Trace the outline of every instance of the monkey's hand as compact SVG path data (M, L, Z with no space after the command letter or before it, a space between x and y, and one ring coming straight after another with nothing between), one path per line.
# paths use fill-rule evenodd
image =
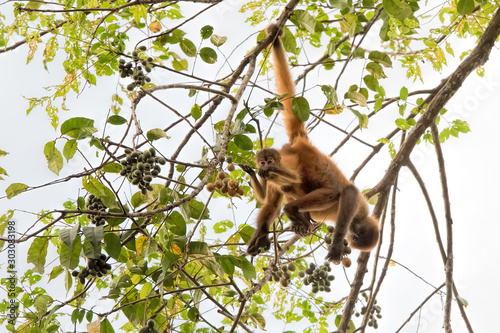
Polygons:
M332 243L329 247L328 249L328 253L325 259L332 262L337 265L340 264L343 256L344 247L343 239L338 238L336 242L335 237Z
M255 176L256 174L253 168L247 165L243 164L238 164L239 167L245 172L251 176Z
M251 239L248 244L247 254L254 256L258 254L262 251L263 252L268 251L270 248L271 243L268 237L268 234L263 232L258 232L256 231Z
M266 179L271 179L275 177L275 176L282 170L272 165L267 165L260 168L259 169L258 173L261 178Z

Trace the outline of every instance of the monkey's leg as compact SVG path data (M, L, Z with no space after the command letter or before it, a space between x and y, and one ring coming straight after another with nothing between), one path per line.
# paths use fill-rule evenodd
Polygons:
M340 197L335 231L332 244L330 245L326 259L337 264L341 262L343 254L344 246L343 242L350 224L351 224L353 218L356 213L360 194L357 188L351 184L346 187L342 192Z
M312 232L312 225L310 221L310 215L307 213L314 211L321 211L332 207L334 203L338 200L338 195L336 195L334 191L328 188L320 188L309 193L296 200L287 203L284 207L284 211L291 221L292 223L292 230L300 236L306 236Z
M271 243L268 237L270 225L272 224L274 220L279 214L280 209L283 196L282 193L275 190L269 190L266 202L260 209L257 219L257 226L251 239L248 244L247 253L253 256L258 254L261 250L268 251Z

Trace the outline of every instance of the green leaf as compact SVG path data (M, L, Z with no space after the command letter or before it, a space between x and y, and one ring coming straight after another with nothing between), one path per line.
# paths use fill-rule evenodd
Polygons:
M225 255L216 255L216 257L215 257L217 261L225 273L229 275L229 276L233 276L235 267L234 265L229 258L231 256Z
M62 266L70 269L74 269L78 266L83 245L81 241L80 235L77 235L73 242L72 247L68 247L66 243L61 244L60 249L59 260Z
M202 39L206 39L211 38L209 37L213 34L214 28L212 26L208 25L207 25L203 27L202 27L200 31Z
M195 57L197 52L196 47L193 42L189 41L191 40L185 39L183 38L180 42L180 46L182 51L189 57Z
M206 207L204 203L194 200L196 199L192 199L188 202L190 213L190 217L194 219L209 219L208 209Z
M308 120L310 113L310 109L308 101L304 97L300 96L298 97L294 97L292 100L292 110L295 117L301 121L304 122Z
M245 257L237 257L240 261L240 265L237 266L241 268L241 269L245 278L245 279L250 280L255 278L256 276L256 271L254 265Z
M354 109L350 108L349 109L357 116L359 123L359 127L362 128L367 128L368 123L368 119L369 119L367 115L360 112Z
M83 245L83 252L87 258L96 259L100 256L101 252L101 241L103 237L103 225L98 227L83 227L82 231L84 232L85 238Z
M175 59L172 61L172 65L173 67L176 71L180 71L187 70L188 68L188 63L186 59L179 60Z
M188 248L188 254L191 255L199 254L204 255L208 255L209 251L208 244L204 242L196 241L192 241L194 242L190 242Z
M88 240L95 246L97 247L101 242L104 236L103 226L94 227L86 226L82 226L82 231L86 238Z
M254 228L248 225L245 225L241 230L240 228L239 233L244 242L247 243L251 238L252 237L255 230Z
M306 30L310 33L314 33L315 31L316 21L314 17L310 15L307 11L298 9L294 10L293 14L290 18L290 22L291 20L299 29Z
M227 40L227 37L221 36L219 36L215 34L213 34L210 38L211 43L217 47L219 47L223 45Z
M200 56L203 61L209 64L212 64L216 62L217 60L217 55L216 51L209 47L205 47L200 50Z
M8 199L10 199L25 191L28 187L29 186L21 183L14 183L10 185L9 185L5 191L6 194Z
M223 220L225 221L221 221L214 224L213 228L216 234L217 233L222 233L227 231L230 229L234 226L234 223L232 221L228 220Z
M175 211L173 211L170 215L165 221L166 224L169 231L176 235L181 236L185 236L186 234L186 222L184 218L179 212Z
M58 232L58 236L63 242L65 244L71 249L73 248L75 240L78 234L80 228L80 224L76 224L71 228L60 229Z
M365 52L366 51L362 48L358 47L352 52L352 57L355 58L364 58Z
M80 140L89 137L91 137L93 133L97 132L97 130L94 126L94 120L82 117L75 117L77 118L72 118L64 122L61 126L61 135L67 135L75 139Z
M73 157L76 152L77 148L77 140L75 139L71 139L66 142L64 147L63 150L63 154L67 161L68 161Z
M391 15L402 21L407 18L411 16L413 13L413 11L410 5L403 1L397 0L383 0L383 6L386 11Z
M259 329L264 330L265 328L266 322L264 318L260 313L256 312L251 314L250 314L249 318Z
M281 38L285 51L290 52L297 55L300 50L301 49L297 48L297 44L296 39L292 32L286 27L284 27L283 30L283 34Z
M236 135L234 138L234 142L238 148L248 151L253 149L253 143L251 139L245 135Z
M459 0L457 6L457 11L462 15L466 15L472 13L472 12L474 9L474 0Z
M407 123L407 121L406 120L402 118L398 118L395 122L397 126L403 130L407 130L411 128L411 125Z
M374 76L370 75L366 75L363 79L364 82L369 89L373 91L377 92L379 86L379 82L378 81Z
M55 266L52 270L50 274L49 275L49 282L54 279L58 276L65 271L63 267L59 266Z
M111 324L108 319L105 319L100 322L100 333L113 333L115 332Z
M200 106L197 104L195 104L191 109L191 116L196 120L197 120L201 117L202 113Z
M400 91L400 97L401 99L406 101L408 97L408 89L406 87L402 87Z
M375 62L369 62L366 67L367 71L371 74L377 79L386 78L386 76L381 65Z
M367 106L367 102L366 98L362 93L355 91L350 91L346 93L346 97L352 101L353 102L361 106L365 107Z
M111 115L107 120L107 122L113 125L121 125L127 123L127 120L124 118L118 115Z
M336 105L338 104L338 99L336 91L333 86L327 85L323 85L322 84L321 89L327 98L329 104Z
M373 61L382 65L386 67L392 67L392 62L390 58L387 54L379 52L380 51L373 51L369 53L368 58Z
M164 131L158 128L154 129L152 129L148 131L146 135L148 139L148 140L153 141L158 140L162 138L168 138L168 137Z
M47 311L49 306L53 303L53 299L49 295L45 295L41 294L42 295L37 295L34 301L33 305L36 310L37 308L38 313L41 314L45 314Z
M120 240L119 236L114 233L106 233L104 236L104 241L105 245L104 247L105 251L109 254L109 256L116 260L119 260L119 256L121 251L122 246Z
M87 176L82 179L83 187L88 192L94 195L99 198L106 207L110 208L114 208L119 207L115 199L115 195L110 189L103 185L100 181L95 178L91 176Z
M122 169L122 168L121 164L114 162L113 163L109 163L103 166L102 170L103 172L114 173L119 173Z
M464 305L462 306L468 307L468 302L465 298L459 297L458 296L458 300Z
M46 260L47 250L49 242L49 237L36 237L33 241L28 251L27 262L32 264L35 266L33 271L40 274L43 274Z
M53 141L48 141L44 147L44 154L48 164L48 168L57 175L59 175L59 171L62 169L63 165L63 159L62 155L59 151L55 146L55 142Z
M117 208L118 206L116 202L114 193L108 188L95 178L91 176L87 176L82 179L83 186L87 191L95 196L100 199L106 207L111 208Z

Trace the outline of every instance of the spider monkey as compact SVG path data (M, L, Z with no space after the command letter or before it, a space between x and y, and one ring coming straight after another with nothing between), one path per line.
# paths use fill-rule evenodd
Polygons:
M252 167L241 165L242 169L251 177L250 183L258 200L263 204L257 218L257 227L248 245L247 254L257 255L262 248L267 251L270 247L269 228L279 214L283 198L286 202L283 209L290 220L292 230L300 236L306 236L313 231L312 220L322 223L328 220L337 222L333 241L328 250L327 260L339 263L342 259L344 246L343 241L346 237L352 248L368 252L377 244L379 237L378 219L369 216L367 200L359 191L342 173L331 159L323 154L310 142L304 123L293 115L292 106L292 99L295 94L294 86L277 25L271 24L267 29L267 34L276 36L272 46L273 62L276 75L276 84L279 95L285 94L283 116L289 142L279 150L267 148L261 150L256 156L256 160L260 182Z

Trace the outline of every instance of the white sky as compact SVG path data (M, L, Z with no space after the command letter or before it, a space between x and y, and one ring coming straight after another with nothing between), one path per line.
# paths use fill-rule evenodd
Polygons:
M496 248L500 225L500 219L493 212L500 198L497 190L500 186L500 160L497 146L498 138L500 83L500 52L495 47L487 64L484 79L472 74L446 108L450 111L441 121L441 129L445 122L459 118L469 123L472 132L450 140L443 146L448 176L454 225L455 279L459 292L469 303L467 313L475 331L483 333L492 329L490 310L497 308L496 302L500 297ZM35 186L58 178L47 169L43 153L45 143L57 137L59 132L54 132L44 111L38 108L26 117L27 102L22 97L39 97L45 93L42 87L60 83L64 75L55 62L48 65L49 71L43 70L40 49L33 62L26 66L26 46L0 56L2 115L4 120L0 124L0 148L11 154L0 159L0 164L9 174L7 180L0 183L0 194L11 183L20 182ZM394 260L406 266L435 287L444 282L444 272L427 208L418 186L408 171L403 170L399 182ZM380 332L394 332L403 322L433 289L399 265L390 268L378 299L384 318L379 320ZM100 130L111 103L111 94L116 91L117 78L105 78L105 84L99 88L89 87L77 98L67 98L71 113L60 112L61 122L77 115L96 119L96 127ZM33 212L50 208L60 208L63 201L75 198L80 181L72 182L25 193L9 201L5 199L0 200L0 214L12 208ZM241 16L235 14L237 6L228 1L209 15L201 16L206 23L214 26L216 34L229 36L229 42L222 49L227 56L241 41L264 26L252 27L242 22ZM444 218L439 177L433 146L422 144L413 150L412 159L422 176L432 197L445 239ZM389 96L397 95L402 84L412 90L433 87L457 66L458 58L447 57L449 66L441 73L428 74L425 86L405 80L403 71L395 64L395 70L400 72L397 79L382 81ZM368 154L369 150L352 141L335 155L334 159L348 176ZM441 330L443 299L436 296L424 308L420 316L420 332L436 332ZM369 130L357 135L373 143L395 127L386 120L395 118L398 110L393 106L371 120ZM389 163L388 153L384 148L377 158L358 177L356 184L362 189L373 186L378 182ZM228 201L218 198L210 206L214 220L231 219L237 224L245 222L249 215L242 202L237 207L246 213L217 208L227 207ZM312 140L326 153L331 152L344 135L327 130L312 133ZM168 116L162 108L146 109L145 105L138 109L145 128L152 128ZM324 297L335 299L347 294L348 283L338 267L336 291ZM242 54L251 47L255 39L255 34L229 59L233 68L239 63ZM34 216L19 212L15 214L19 230L23 230L34 221ZM346 113L327 119L345 128L354 120L353 114ZM465 331L458 309L454 305L452 321L456 333ZM63 168L60 176L65 176L81 170L79 163L71 163ZM418 323L415 317L403 332L416 332ZM271 134L277 136L277 145L285 139L276 125ZM169 75L153 73L153 82L159 83ZM187 161L199 159L197 150L192 158L185 153L181 157ZM221 107L214 119L214 123L222 118L225 109ZM344 86L352 85L351 74L344 76ZM184 30L196 31L202 26L199 22ZM363 45L369 49L379 43L376 39ZM355 269L355 265L346 272L352 282ZM253 96L254 104L263 96L254 90ZM19 248L21 259L27 249L24 243ZM462 41L453 41L452 46L460 49ZM19 266L21 270L29 267L20 259ZM309 59L317 59L320 55L308 53ZM279 324L270 324L277 330L285 329ZM228 12L233 22L227 25ZM314 79L317 71L310 76L308 82ZM241 40L233 37L237 30ZM128 109L124 106L124 114L129 115ZM120 127L113 133L122 133ZM204 192L199 199L207 198ZM385 240L390 232L386 229ZM371 277L371 271L364 281Z

